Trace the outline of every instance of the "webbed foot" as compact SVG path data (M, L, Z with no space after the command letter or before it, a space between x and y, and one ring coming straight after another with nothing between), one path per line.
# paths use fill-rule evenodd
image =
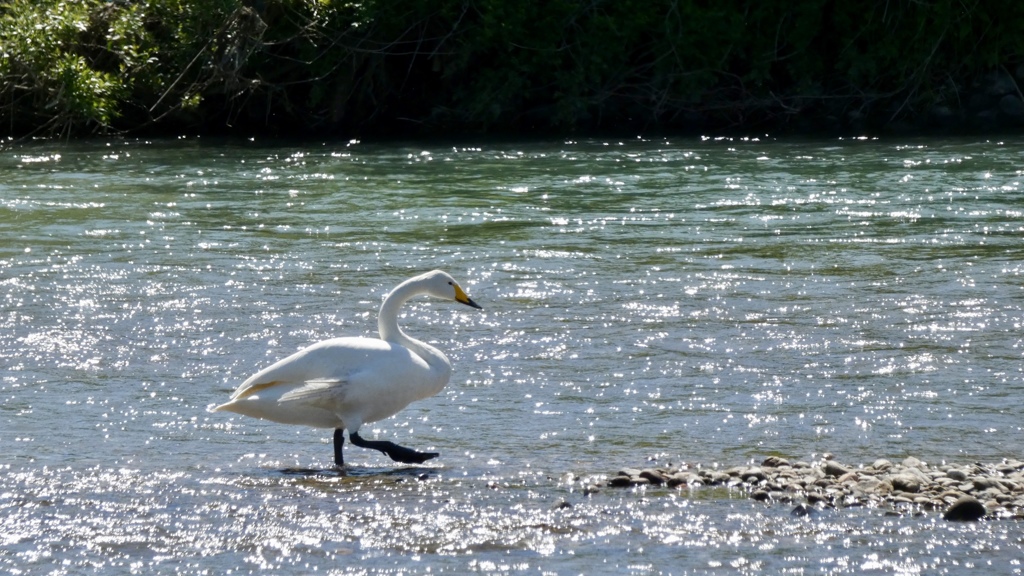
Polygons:
M421 452L401 446L389 441L372 441L363 439L358 433L353 431L349 433L350 440L357 446L378 450L385 454L393 460L401 463L420 464L435 457L439 456L439 453L433 452Z

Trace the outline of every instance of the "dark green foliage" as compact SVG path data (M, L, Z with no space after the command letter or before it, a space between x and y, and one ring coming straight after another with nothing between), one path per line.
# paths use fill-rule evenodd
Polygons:
M794 120L839 126L871 119L882 124L903 118L919 118L938 105L962 109L973 82L997 72L1020 95L1015 83L1024 55L1024 4L952 0L895 0L861 3L824 0L711 2L692 0L440 0L417 2L400 0L10 0L0 5L0 118L9 134L78 134L114 130L340 134L356 132L429 133L464 131L565 131L574 129L780 127Z

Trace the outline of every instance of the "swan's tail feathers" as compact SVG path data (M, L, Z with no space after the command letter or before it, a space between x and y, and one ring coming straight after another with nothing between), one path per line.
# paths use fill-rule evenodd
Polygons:
M233 408L234 401L229 401L229 402L222 404L216 406L209 409L210 412L229 411L235 411Z

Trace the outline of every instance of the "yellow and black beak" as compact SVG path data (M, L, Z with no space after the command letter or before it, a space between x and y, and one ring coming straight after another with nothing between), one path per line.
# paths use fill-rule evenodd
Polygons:
M476 303L469 297L466 294L457 283L454 287L455 291L455 300L460 303L464 304L476 309L482 309L482 307Z

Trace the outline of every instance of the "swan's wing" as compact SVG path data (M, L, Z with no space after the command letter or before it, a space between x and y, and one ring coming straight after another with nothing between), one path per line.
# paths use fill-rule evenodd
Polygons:
M293 389L283 394L278 398L278 402L300 402L325 406L332 404L340 404L343 399L345 386L348 381L341 379L316 379L305 382L302 386Z
M374 357L389 349L389 345L379 340L364 338L339 338L319 342L295 353L258 372L240 385L232 394L231 399L242 399L259 392L264 391L279 385L298 386L314 382L330 382L341 383L353 369L364 365Z

